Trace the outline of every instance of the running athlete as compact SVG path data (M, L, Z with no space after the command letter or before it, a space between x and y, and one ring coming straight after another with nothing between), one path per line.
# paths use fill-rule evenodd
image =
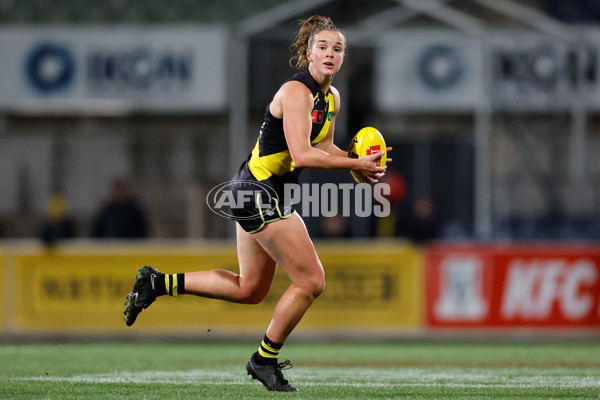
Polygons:
M239 274L226 270L216 270L164 275L149 265L140 269L133 289L127 297L125 315L126 325L132 325L141 311L151 305L158 296L188 294L240 303L253 304L261 302L270 289L277 265L284 269L292 283L279 300L263 340L246 365L247 373L271 391L297 391L284 377L281 370L289 365L289 361L278 363L278 355L285 341L325 286L324 270L303 222L290 204L269 204L271 212L264 212L263 205L258 199L243 210L235 211ZM326 17L314 16L301 22L301 27L292 46L295 52L289 64L303 71L295 75L283 84L267 107L264 121L256 145L233 179L231 187L233 191L249 181L268 185L283 199L283 188L286 183L297 183L298 168L333 169L352 169L367 181L375 182L385 174L386 168L377 166L376 162L385 152L354 159L333 144L335 120L340 108L340 94L331 84L335 74L339 71L344 59L347 35Z

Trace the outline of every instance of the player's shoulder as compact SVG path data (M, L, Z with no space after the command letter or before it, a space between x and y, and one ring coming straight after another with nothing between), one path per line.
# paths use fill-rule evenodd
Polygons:
M298 81L286 81L281 87L275 97L287 98L285 99L301 100L312 101L312 93L309 88L302 83Z
M308 71L309 70L304 70L299 72L298 72L289 78L286 82L300 82L306 86L310 89L312 89L314 85L315 87L314 80Z
M329 90L334 99L335 109L334 111L336 112L339 110L341 103L341 97L339 92L334 86L330 86Z
M333 86L330 86L329 90L334 97L336 101L339 100L340 96L340 94L338 90Z

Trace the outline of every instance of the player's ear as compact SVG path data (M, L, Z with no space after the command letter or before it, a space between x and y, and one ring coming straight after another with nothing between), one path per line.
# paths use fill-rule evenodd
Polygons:
M306 52L306 57L309 62L310 62L314 61L312 59L312 53L310 49L307 49Z

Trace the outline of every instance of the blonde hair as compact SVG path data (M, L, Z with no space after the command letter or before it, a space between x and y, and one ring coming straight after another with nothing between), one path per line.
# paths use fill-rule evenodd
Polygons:
M344 42L346 39L346 35L343 30L335 26L331 19L327 17L315 15L305 20L299 20L298 22L301 26L294 41L291 46L291 50L293 54L289 61L289 65L298 69L303 69L307 67L309 63L306 54L306 50L310 48L315 35L324 30L329 30L339 32L344 38Z

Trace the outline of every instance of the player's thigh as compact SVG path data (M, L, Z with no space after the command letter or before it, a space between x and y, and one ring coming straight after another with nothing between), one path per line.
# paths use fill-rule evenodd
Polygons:
M297 213L291 217L267 224L263 230L254 234L260 244L281 267L285 270L292 282L298 286L312 286L316 291L323 290L325 283L325 277L323 268L303 221Z
M253 235L243 230L240 225L236 222L237 249L240 274L242 285L249 286L259 286L267 289L270 288L276 269L276 262L264 249L257 241Z

